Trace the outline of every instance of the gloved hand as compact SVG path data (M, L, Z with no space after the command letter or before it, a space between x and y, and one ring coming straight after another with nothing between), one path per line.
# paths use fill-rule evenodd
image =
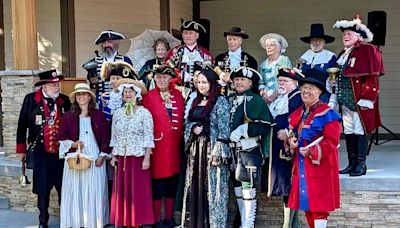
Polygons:
M233 142L239 142L241 137L248 138L248 124L243 124L239 126L233 131L232 132L230 136L230 140Z

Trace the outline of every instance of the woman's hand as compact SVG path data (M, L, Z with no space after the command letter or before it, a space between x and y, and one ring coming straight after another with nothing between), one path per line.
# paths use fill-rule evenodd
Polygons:
M110 163L112 167L116 167L118 162L118 160L116 156L112 156L112 160L111 158Z
M203 126L197 126L193 128L193 133L196 135L200 135L203 130Z
M71 147L77 149L80 144L81 153L84 147L84 142L79 140L77 141L73 143L72 143Z
M95 164L96 167L101 167L103 165L105 158L105 156L100 156L96 159Z
M142 164L142 170L146 170L150 168L150 156L146 156L145 154Z

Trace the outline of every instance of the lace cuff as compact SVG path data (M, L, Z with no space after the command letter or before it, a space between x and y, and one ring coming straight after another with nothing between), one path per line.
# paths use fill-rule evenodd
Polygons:
M63 140L58 142L60 143L59 147L59 158L61 159L65 158L67 151L68 153L73 143L73 141L71 140Z

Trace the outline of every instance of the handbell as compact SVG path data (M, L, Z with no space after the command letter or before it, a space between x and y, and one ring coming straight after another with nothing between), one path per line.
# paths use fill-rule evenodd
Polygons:
M335 82L336 84L336 79L339 73L339 68L333 67L329 68L325 71L328 73L329 77L329 81L331 86L332 92L333 93L335 94L336 92L336 87Z
M176 66L173 60L171 59L169 59L166 63L167 67L168 65L169 67L174 69Z
M325 71L327 72L329 76L329 80L331 81L335 81L337 76L338 76L339 70L340 69L336 67L332 67L330 68L329 68Z
M229 81L229 77L226 73L226 72L222 70L219 66L216 66L214 69L215 72L219 77L222 81L227 82Z

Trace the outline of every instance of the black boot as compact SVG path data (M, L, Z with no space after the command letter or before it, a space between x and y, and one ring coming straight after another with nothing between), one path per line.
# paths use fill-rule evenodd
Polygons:
M345 138L347 151L349 164L345 169L339 171L339 174L349 174L356 168L357 164L357 153L358 149L357 142L358 136L354 134L345 134Z
M367 170L366 162L366 158L368 143L367 136L365 135L358 135L358 153L357 157L358 163L354 170L351 173L350 171L350 176L358 176L365 175Z

